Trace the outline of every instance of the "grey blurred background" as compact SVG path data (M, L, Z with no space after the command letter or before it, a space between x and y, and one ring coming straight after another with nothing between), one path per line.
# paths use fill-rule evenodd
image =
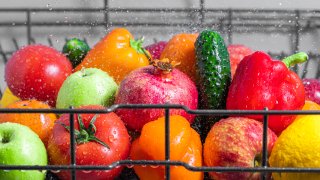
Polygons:
M168 12L164 11L158 12L121 12L117 12L113 11L108 14L108 20L116 24L120 22L129 24L123 26L130 30L135 37L145 36L145 45L161 40L168 40L175 34L185 32L195 32L200 31L207 26L195 23L202 20L204 24L214 24L208 28L216 29L222 33L225 38L226 43L241 44L246 45L255 50L261 50L278 54L284 53L289 54L295 51L300 50L311 52L315 55L307 66L303 65L299 66L299 73L307 76L305 77L315 77L319 67L318 54L320 49L319 32L320 13L314 13L313 10L320 10L320 1L312 0L298 1L300 0L271 0L267 1L247 0L208 0L204 1L204 9L219 9L227 11L205 12L205 16L201 18L201 12L196 10L201 8L199 0L109 0L107 4L109 9L116 8L150 9L159 8L196 9L188 12L178 12L180 11ZM1 11L1 9L33 8L39 8L45 11L30 11L30 19L31 23L38 23L47 22L59 24L68 23L77 23L79 22L89 24L86 26L63 26L59 25L53 26L32 26L31 31L31 35L34 39L36 43L49 44L48 39L56 49L61 50L66 38L85 38L91 47L110 31L109 30L115 27L110 24L107 26L96 25L105 20L105 11L75 12L71 12L65 11L55 12L56 9L65 8L90 8L103 9L105 6L105 0L30 0L26 1L22 0L15 0L7 1L1 0L0 3L0 23L6 23L0 27L0 44L3 51L8 52L15 51L18 47L22 47L28 43L27 34L27 20L25 12L11 11L7 12ZM4 61L3 56L0 56L0 89L3 90L5 86L4 77ZM239 28L230 26L228 19L230 15L228 12L237 9L245 9L245 12L232 12L232 22L240 24ZM159 23L170 23L170 26L151 26L143 25L145 23ZM299 21L296 21L296 10L303 10L304 14L299 14ZM259 26L259 23L264 24L275 25L269 29L264 26ZM253 31L246 23L253 24L258 24ZM290 12L278 13L271 10L290 10ZM142 25L137 26L133 26L129 23L139 23ZM256 10L267 10L267 13L260 13ZM188 25L174 26L180 23ZM262 20L268 16L268 21ZM225 24L220 26L219 21ZM298 30L299 36L295 36ZM285 30L288 24L288 30ZM249 17L256 17L252 19Z

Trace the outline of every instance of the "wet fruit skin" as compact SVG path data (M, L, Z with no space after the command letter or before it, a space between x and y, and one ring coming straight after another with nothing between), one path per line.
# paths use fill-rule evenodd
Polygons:
M95 68L86 68L76 72L72 74L65 80L60 89L57 98L56 108L69 108L70 106L77 107L84 105L91 105L96 104L98 105L109 106L113 104L115 96L118 86L114 81L112 77L111 77L105 72L99 69Z
M228 45L227 49L229 54L230 59L231 73L231 78L234 75L238 65L242 59L246 56L251 54L252 52L253 54L253 50L252 50L244 45L238 44L230 44L232 45Z
M178 69L186 74L195 82L196 82L196 75L195 54L195 48L194 44L198 35L199 34L194 34L180 33L182 34L177 34L172 37L168 42L161 54L160 59L167 58L172 61L180 62L181 64L176 68Z
M164 49L167 44L167 42L165 41L160 41L158 42L157 42L153 44L146 46L145 48L150 54L153 60L154 59L160 59L161 53L162 53Z
M8 87L6 87L2 95L0 102L0 108L4 108L13 103L20 100L18 97L14 96Z
M72 72L72 66L70 62L63 54L52 48L47 46L41 45L29 45L22 48L15 52L8 62L5 67L5 80L8 86L14 95L24 100L32 99L36 99L40 101L48 102L51 107L55 107L56 100L58 92L61 86L64 81Z
M27 126L33 130L38 135L45 145L47 145L48 140L55 122L57 118L55 114L51 113L52 114L38 113L14 113L2 114L1 112L0 117L0 123L9 122L11 122L21 124ZM12 104L7 107L8 108L29 109L50 109L49 105L43 102L35 100L27 100L23 101L19 101Z
M199 92L199 105L201 109L225 109L228 91L229 86L231 82L231 70L229 56L224 40L218 32L211 30L203 30L199 35L195 42L196 60L196 71L198 79L197 85ZM213 124L221 118L217 116L208 116L211 118L205 118L200 121L202 122L195 122L200 124L202 140L206 136Z
M84 59L75 69L75 71L80 71L83 67L87 68L92 67L98 68L106 72L115 79L118 85L128 73L129 74L131 71L140 67L146 66L150 63L148 59L142 50L142 42L138 43L137 47L132 47L131 43L134 38L132 34L128 30L124 28L115 28L93 47L88 53Z
M305 90L305 95L307 100L310 100L315 102L319 104L320 104L320 80L316 79L303 79L303 83Z
M295 119L293 123L289 125L287 129L285 129L279 137L274 146L271 153L269 160L270 166L279 168L283 167L298 168L320 168L320 156L319 152L320 148L320 136L319 132L320 124L320 115L314 115L308 114L306 115L300 115ZM298 180L316 180L320 179L320 173L287 173L283 172L281 173L273 173L272 176L274 180L289 180L293 179ZM315 110L319 111L320 107L317 103L310 101L306 101L305 105L304 105L302 110Z
M116 97L115 104L164 104L168 103L185 105L191 109L196 109L198 102L198 93L195 85L187 75L175 68L171 72L170 78L165 78L161 75L154 73L155 69L156 68L150 65L136 70L129 74L121 83ZM148 122L164 116L164 109L118 109L116 112L121 118L129 129L140 131L144 124ZM194 121L194 115L186 113L184 110L176 109L170 109L170 115L177 114L183 116L191 123Z
M86 55L90 49L89 45L86 42L76 38L74 38L69 40L68 40L64 46L63 47L62 52L65 54L72 64L73 68L75 68L83 59Z
M108 145L110 149L98 143L91 141L81 144L76 144L76 159L77 165L109 165L114 162L119 160L123 160L128 157L130 149L130 138L126 129L122 121L115 113L112 112L107 114L99 114L94 124L96 128L95 136ZM52 135L49 140L48 149L49 160L52 165L65 165L70 164L70 133L60 124L62 123L69 126L69 114L63 114L57 121L54 126ZM76 174L77 179L113 179L120 174L123 167L119 167L109 171L77 171ZM87 127L95 114L82 114L81 116L85 127ZM62 179L70 179L70 171L62 171L57 175ZM104 106L94 105L89 106L82 106L81 109L104 109ZM77 114L74 114L75 129L79 130L79 126Z
M36 133L26 126L20 124L7 122L0 124L0 135L1 139L0 144L0 152L1 166L5 165L10 166L14 165L31 166L46 166L48 163L46 149L44 145ZM46 171L32 170L28 170L24 171L20 170L0 170L0 180L23 180L27 179L38 180L43 180L46 175Z
M206 166L236 167L254 167L256 157L261 155L262 151L262 147L263 127L262 123L252 119L241 117L230 117L232 118L223 119L218 122L214 124L207 136L204 145L204 162ZM253 179L259 179L261 175L259 173L241 172L224 173L208 172L213 179L230 180ZM278 137L268 128L268 143L267 148L269 155L275 142ZM256 166L261 166L261 159L257 164Z
M191 128L187 120L181 116L175 115L170 117L170 159L184 162L192 166L202 166L202 146L199 134L195 133L197 132ZM140 137L133 142L130 154L132 160L165 160L165 134L164 125L165 119L162 117L154 121L147 123L143 128ZM164 166L149 166L145 167L137 166L133 166L134 170L141 180L146 180L150 179L157 180L165 179L165 175ZM203 179L203 172L193 172L188 170L183 167L179 166L180 167L171 167L170 170L171 179Z

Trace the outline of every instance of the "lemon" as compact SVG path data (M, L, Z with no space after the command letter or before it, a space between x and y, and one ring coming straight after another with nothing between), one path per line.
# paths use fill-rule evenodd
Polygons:
M19 97L14 96L10 90L8 89L10 88L6 88L4 92L0 101L0 109L1 107L4 108L13 103L21 99L17 98Z
M320 115L299 115L296 119L286 130L284 130L277 140L272 150L269 161L271 167L284 167L307 168L320 168ZM273 173L272 175L275 180L279 179L298 180L320 180L320 173ZM302 110L320 110L320 106L315 103L313 104L308 102Z

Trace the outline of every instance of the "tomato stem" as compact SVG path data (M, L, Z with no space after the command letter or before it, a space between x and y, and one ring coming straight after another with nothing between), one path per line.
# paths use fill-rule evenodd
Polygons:
M80 114L77 115L78 118L79 130L75 129L74 128L74 132L76 137L76 143L79 144L83 144L92 141L94 141L107 148L110 149L110 148L106 143L99 139L95 136L96 128L94 124L97 118L97 114L95 115L94 116L90 121L88 128L85 127ZM70 132L70 126L68 126L61 122L56 122L61 125L69 132Z

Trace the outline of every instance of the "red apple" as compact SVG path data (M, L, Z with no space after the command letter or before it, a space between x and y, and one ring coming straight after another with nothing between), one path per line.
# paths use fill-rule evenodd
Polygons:
M255 120L243 117L229 117L229 118L221 120L215 124L211 129L206 138L204 145L204 163L208 166L235 167L248 167L261 166L262 148L263 127L262 123ZM235 179L235 180L248 179L259 179L260 173L242 172L231 172L223 173L209 172L210 176L215 179L226 179L230 180ZM267 147L268 153L269 155L275 142L278 137L268 128L268 145Z
M246 56L251 54L252 52L253 54L253 50L250 49L250 48L243 45L237 44L232 44L227 47L230 59L231 73L231 78L234 75L238 65L242 59Z

